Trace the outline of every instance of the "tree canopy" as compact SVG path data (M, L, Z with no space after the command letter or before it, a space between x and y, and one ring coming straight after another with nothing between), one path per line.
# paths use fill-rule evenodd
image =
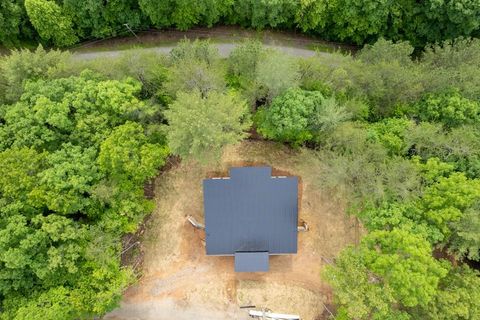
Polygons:
M14 58L16 64L38 72L38 77L27 71L18 74L6 84L8 88L18 84L20 97L16 102L1 107L0 117L2 142L0 149L0 287L1 319L37 319L39 315L47 319L70 319L87 318L103 314L117 304L122 292L133 279L132 272L128 267L120 268L119 253L121 249L120 238L123 233L135 231L141 218L153 208L143 194L143 183L154 176L168 155L168 148L149 136L141 123L148 121L148 106L137 98L141 85L131 79L108 80L88 70L78 76L50 79L41 73L46 71L32 66L46 64L38 58L47 54L40 48L31 56L35 57L30 66L24 62L31 54L19 51L2 63L8 71ZM94 247L98 238L103 238L102 251Z
M436 294L439 281L446 276L449 270L447 266L430 256L431 248L430 244L421 237L401 229L394 229L390 231L374 231L363 238L359 247L344 250L337 259L335 266L326 267L325 276L334 287L336 296L349 319L393 319L397 317L403 319L408 319L408 314L401 309L416 307L423 307L429 304Z
M295 30L301 30L305 33L317 35L324 39L359 44L372 43L382 37L393 41L404 40L418 47L460 37L478 36L480 27L480 4L471 0L448 1L444 0L431 0L419 2L412 0L393 1L389 0L374 1L346 0L303 0L299 1L279 0L203 0L199 1L175 0L154 1L140 0L117 0L113 1L89 0L79 3L73 0L5 0L0 7L0 42L9 46L14 46L26 40L40 41L58 46L67 46L79 41L128 34L128 29L125 25L134 30L142 30L153 27L160 28L174 27L180 30L186 30L196 26L212 27L217 24L236 25L259 30L271 28Z
M177 94L177 99L171 104L170 109L165 112L165 116L169 123L167 135L169 146L173 154L177 154L184 158L190 158L205 163L212 160L216 160L220 158L224 146L238 142L247 136L245 132L249 127L250 123L247 104L243 101L234 93L221 94L213 91L204 98L198 90L189 94L181 92Z

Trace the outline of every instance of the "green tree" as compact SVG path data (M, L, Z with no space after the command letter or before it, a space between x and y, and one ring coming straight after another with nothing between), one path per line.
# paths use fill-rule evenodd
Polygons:
M8 0L0 2L0 43L8 46L17 45L19 40L20 32L20 23L22 16L22 9L19 3L15 0Z
M305 32L312 30L321 30L325 25L328 19L327 12L328 1L308 0L300 0L299 7L296 13L295 21L300 28Z
M391 2L387 0L374 1L344 0L328 1L328 9L329 22L325 27L330 35L337 39L344 40L349 40L359 44L366 42L371 39L375 39L386 32L387 22L391 8ZM350 10L345 10L346 7Z
M81 38L91 38L89 37L103 38L116 35L126 30L124 24L128 24L133 30L146 25L145 18L139 8L138 1L134 0L115 0L111 1L89 0L80 2L72 0L63 0L63 10L67 15L71 17L74 27L75 33Z
M470 320L476 319L480 317L480 292L478 289L480 285L480 278L478 272L466 266L453 267L445 278L441 279L437 293L428 305L413 313L414 319L451 320L457 319Z
M9 149L0 153L0 216L9 216L19 211L29 215L35 212L31 198L30 192L37 186L38 182L37 175L45 169L45 153L39 153L32 149L23 148L21 149Z
M479 102L462 97L458 91L454 91L436 95L429 94L415 105L415 115L423 121L440 122L444 124L448 127L453 127L465 124L471 124L478 123L480 119L480 104Z
M443 237L442 232L434 225L430 224L424 219L421 218L422 212L416 207L415 202L407 202L403 203L399 202L386 202L379 206L371 206L359 212L358 214L365 226L369 231L382 230L392 230L396 228L401 228L427 239L432 243L435 243Z
M23 87L27 80L34 80L48 78L64 68L70 56L69 52L62 52L59 50L54 50L46 51L40 44L34 52L26 49L18 50L14 50L7 56L0 58L0 89L0 102L3 100L8 103L16 102L20 97L23 91Z
M318 106L313 115L312 121L311 130L317 135L316 140L320 141L324 141L326 136L330 134L340 125L344 122L351 119L352 115L349 112L346 107L338 102L334 96L332 96L327 98L323 99L322 104Z
M145 216L154 209L154 203L150 200L146 199L144 193L143 184L139 185L139 181L129 181L124 179L120 181L105 180L99 183L92 191L92 195L95 200L101 203L104 208L98 221L98 225L108 232L113 234L126 233L133 233L137 231L139 225Z
M97 166L94 165L97 155L95 148L82 149L80 146L74 146L70 143L65 143L61 148L50 154L46 158L46 163L48 168L41 172L37 176L38 182L38 186L32 190L30 196L38 207L46 206L50 210L62 214L72 214L85 213L93 215L98 212L98 205L90 198L90 194L94 186L102 177Z
M337 104L333 97L326 98L319 92L311 91L313 92L305 91L297 88L287 89L285 93L275 98L270 106L259 111L256 117L258 130L265 137L275 140L291 143L296 146L301 145L308 141L321 138L320 136L331 132L343 121L348 120L349 116L344 107Z
M398 115L405 105L413 104L424 95L426 83L424 70L421 65L412 61L410 55L414 48L404 42L395 43L381 39L371 46L367 46L358 53L358 59L347 56L335 56L334 60L320 56L315 57L310 59L310 64L314 69L303 75L307 79L312 78L320 82L329 89L342 94L349 98L367 102L370 107L370 120L377 120L381 118L390 117Z
M335 296L341 307L345 309L349 319L394 319L400 317L408 319L405 309L426 306L435 298L439 282L448 274L448 265L435 260L431 255L432 248L428 242L421 237L401 229L394 229L390 231L374 231L363 238L358 248L350 247L344 250L336 260L335 266L328 266L323 274L335 291Z
M450 223L455 222L460 220L465 210L469 209L477 203L480 199L480 180L470 180L462 173L453 173L448 177L442 177L438 178L438 182L425 189L419 205L419 207L428 223L437 227L444 234L444 239L439 239L445 241L451 235Z
M480 212L478 209L478 203L472 208L470 208L465 211L461 219L452 225L453 233L449 245L449 251L453 253L458 259L466 258L473 260L480 261Z
M440 159L435 157L426 160L428 161L422 162L420 157L414 156L412 160L420 174L422 178L423 186L429 186L438 181L439 178L443 177L447 177L453 172L455 167L453 164L447 163L440 161Z
M462 38L446 41L433 45L426 46L421 61L421 65L424 70L422 75L423 81L423 85L428 93L436 93L447 92L455 87L463 97L469 99L478 101L480 98L480 80L477 75L480 71L480 39Z
M480 177L480 134L475 126L462 126L446 131L441 124L425 123L420 123L419 125L411 127L406 134L407 145L412 146L412 153L419 156L424 160L433 157L438 157L441 161L453 164L456 170L464 172L469 178L476 178Z
M297 11L298 5L298 1L280 0L250 0L240 1L236 0L231 10L226 18L229 23L238 24L244 27L249 27L257 29L263 29L269 27L286 28L290 28L294 27L295 12Z
M1 127L0 180L0 289L1 319L35 319L39 317L56 320L90 318L104 314L118 304L122 292L132 281L132 273L128 268L120 266L121 236L127 232L135 232L142 218L153 209L153 203L144 197L143 182L154 176L159 166L163 165L168 152L158 134L145 133L140 121L150 128L152 106L139 101L140 84L132 79L118 80L105 80L99 75L86 70L78 76L56 79L39 79L26 81L20 101L2 108L0 114Z
M42 39L48 41L52 41L57 46L67 46L75 43L79 40L73 29L73 24L70 16L66 15L61 8L55 1L47 0L25 0L25 7L31 23L35 28Z
M462 36L466 36L479 29L480 25L480 5L477 1L463 0L456 1L444 0L428 0L420 4L421 12L423 16L416 32L416 37L422 39L426 42L432 43L440 40L453 39Z
M218 1L214 0L203 0L199 1L183 0L169 0L152 2L147 0L139 0L139 3L142 10L150 19L155 26L160 27L164 27L175 26L181 30L186 30L197 24L203 24L210 26L219 21L226 11L232 0L222 0Z
M165 92L174 98L178 91L190 92L188 91L199 90L204 97L210 91L217 91L222 92L225 88L225 71L223 66L220 62L218 49L212 45L209 41L200 41L198 40L192 41L185 39L178 44L170 53L170 62L172 63L164 86Z
M413 65L412 56L414 51L414 47L407 42L395 42L387 40L380 38L372 45L365 45L360 52L357 57L360 60L368 64L375 64L379 62L397 62L404 66Z
M224 73L222 69L217 67L211 67L206 63L202 61L188 59L176 64L171 67L164 86L165 91L174 98L178 92L184 92L199 91L204 97L211 91L221 92L225 90L225 86Z
M268 108L258 111L257 120L257 126L258 130L263 136L267 138L284 142L289 142L297 146L304 144L305 142L313 139L313 134L311 126L311 119L324 98L321 93L304 91L297 88L287 90L284 94L275 98L272 103Z
M369 138L380 142L388 151L390 155L404 155L408 151L409 145L407 146L406 135L410 127L414 125L412 121L402 118L388 118L378 122L373 123L368 127L369 133Z
M148 179L153 177L159 168L164 165L168 153L168 149L161 145L149 143L147 138L141 125L133 122L126 122L126 123L114 129L108 138L103 141L100 146L100 152L98 158L98 162L100 169L112 179L119 181L125 180L134 182L140 185Z
M60 282L44 290L31 290L25 295L14 293L7 295L3 304L4 310L0 315L0 319L33 320L40 316L45 319L56 320L87 318L102 315L117 305L122 293L133 280L133 274L129 268L120 268L119 261L109 256L112 246L108 244L107 254L103 251L96 250L94 257L86 250L86 261L78 265L79 267L73 280L68 282ZM101 261L100 257L108 256L106 261ZM100 245L105 250L105 242ZM105 237L101 239L105 241Z
M98 144L109 135L112 128L121 124L128 120L136 120L144 114L149 112L150 106L140 101L137 96L141 89L139 83L131 79L121 81L115 80L101 80L98 75L86 70L78 77L63 78L52 80L40 80L26 83L21 101L11 106L7 106L3 117L5 125L0 128L0 147L6 148L12 146L16 147L33 146L39 149L55 150L59 148L64 141L68 139L74 144L89 147Z
M172 153L179 155L183 158L192 158L202 163L218 159L221 155L224 146L238 142L247 136L245 132L250 126L250 122L248 108L245 102L234 93L222 94L215 92L209 93L206 97L202 97L200 92L197 90L190 93L179 92L177 98L170 106L169 110L165 111L165 116L169 123L167 136Z
M312 170L311 174L316 185L330 194L332 198L346 204L350 211L355 213L366 208L379 206L386 201L409 201L415 199L418 195L420 185L420 178L415 167L411 161L397 156L389 157L388 152L382 144L368 139L368 132L357 124L347 123L341 125L331 134L327 137L322 149L317 152L315 157L303 165Z
M447 247L460 258L469 253L473 258L478 256L474 249L479 245L476 233L478 229L477 208L480 198L479 180L467 179L463 173L453 172L453 165L440 162L436 159L432 158L424 164L418 162L418 158L414 158L415 165L414 169L421 177L422 186L416 190L412 190L415 197L413 201L401 203L387 202L379 206L371 206L364 209L359 214L368 230L390 230L394 228L402 228L411 230L417 234L421 234L433 244L440 244Z
M246 80L253 81L259 67L260 61L266 54L266 50L263 46L261 42L257 40L246 40L239 44L233 49L228 58L228 63L229 73L234 76L240 77Z
M0 272L1 276L0 285L0 291L3 296L17 292L24 294L41 287L47 288L59 284L70 283L76 279L80 263L83 259L85 247L86 229L77 225L70 219L53 214L47 216L37 215L30 219L19 214L1 219L0 242L1 253L0 258Z
M274 51L268 53L260 62L256 71L256 81L266 92L267 101L271 101L275 97L283 93L289 88L298 86L300 78L299 69L297 62L293 57L287 55L279 52Z
M169 56L171 61L175 64L180 64L190 60L200 61L205 62L209 67L218 63L220 58L218 48L214 45L208 40L199 40L191 41L188 39L183 39L171 50Z

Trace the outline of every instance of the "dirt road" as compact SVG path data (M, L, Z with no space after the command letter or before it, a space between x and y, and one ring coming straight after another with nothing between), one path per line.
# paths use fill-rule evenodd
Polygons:
M256 39L262 42L266 47L278 50L291 55L301 57L310 57L316 54L323 55L327 55L331 52L336 50L345 51L354 51L357 47L314 39L303 35L289 32L269 31L259 31L245 30L234 27L217 27L213 28L194 28L190 30L182 32L177 30L155 31L147 31L138 33L136 37L115 38L111 39L94 41L82 44L70 50L75 53L75 58L88 60L103 57L118 57L125 49L140 48L145 51L164 53L168 53L175 46L177 42L185 38L192 39L209 39L212 43L218 47L219 52L222 57L227 57L235 47L237 43L245 39Z
M280 45L270 45L266 44L265 47L275 49L282 52L295 56L304 57L310 57L315 55L317 51L310 49L284 46ZM83 60L87 60L104 57L107 58L117 57L126 50L110 50L108 51L84 52L78 52L74 54L74 57ZM236 43L214 43L213 45L217 47L219 52L220 56L224 57L228 57L231 51L236 47ZM176 45L164 45L148 48L141 49L146 52L169 53ZM323 52L319 52L319 54L328 55L328 53Z

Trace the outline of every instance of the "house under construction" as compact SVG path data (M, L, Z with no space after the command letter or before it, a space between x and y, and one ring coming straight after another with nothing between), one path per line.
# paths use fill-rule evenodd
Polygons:
M269 255L293 254L297 252L298 189L298 177L272 176L270 167L241 167L230 169L230 177L205 179L203 183L206 242L206 255L230 255L235 257L235 272L264 272L269 270Z

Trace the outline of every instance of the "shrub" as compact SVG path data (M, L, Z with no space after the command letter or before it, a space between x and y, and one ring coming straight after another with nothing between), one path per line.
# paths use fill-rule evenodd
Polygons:
M474 124L479 122L480 118L480 103L463 97L461 95L458 91L454 91L436 95L432 94L427 95L415 105L415 114L421 121L440 122L449 127L454 127L466 124Z
M344 107L338 104L334 97L325 98L321 93L312 91L306 91L296 88L287 90L284 94L274 99L272 103L269 107L259 110L256 119L258 130L264 137L283 142L288 142L295 146L299 146L313 140L320 141L324 139L323 135L330 133L342 122L347 120L350 116Z

